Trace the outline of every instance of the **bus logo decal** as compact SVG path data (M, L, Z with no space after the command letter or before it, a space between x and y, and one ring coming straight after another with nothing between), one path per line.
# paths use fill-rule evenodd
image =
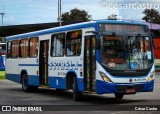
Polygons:
M50 70L78 70L80 66L81 68L82 66L82 64L79 64L77 60L76 62L70 61L57 61L53 62L54 61L50 62L49 69Z

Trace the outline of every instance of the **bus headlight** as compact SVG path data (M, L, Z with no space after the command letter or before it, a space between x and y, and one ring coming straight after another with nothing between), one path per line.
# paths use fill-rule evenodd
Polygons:
M111 79L102 72L99 72L102 78L105 82L109 82L112 83Z
M149 81L153 80L155 72L152 72L150 76L147 81L147 82L151 82Z

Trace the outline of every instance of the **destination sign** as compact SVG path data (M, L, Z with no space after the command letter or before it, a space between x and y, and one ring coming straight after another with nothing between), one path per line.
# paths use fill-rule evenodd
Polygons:
M146 32L149 32L149 30L148 26L144 25L136 25L122 24L99 24L99 31L102 32L107 32L105 31L110 32L144 32L142 33Z

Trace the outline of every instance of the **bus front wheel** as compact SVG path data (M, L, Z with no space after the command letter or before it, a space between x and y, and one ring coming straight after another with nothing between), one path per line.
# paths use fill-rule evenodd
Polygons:
M124 95L124 94L119 93L115 93L115 98L118 99L122 99Z
M73 81L73 98L76 102L77 101L81 100L82 94L83 93L78 91L78 86L76 78L74 76Z

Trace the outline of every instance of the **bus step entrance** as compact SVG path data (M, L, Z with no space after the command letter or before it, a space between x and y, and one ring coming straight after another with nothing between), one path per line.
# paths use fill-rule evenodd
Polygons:
M96 92L88 91L84 91L84 93L94 94L98 94Z
M41 85L38 87L43 88L49 88L49 86L45 85Z

